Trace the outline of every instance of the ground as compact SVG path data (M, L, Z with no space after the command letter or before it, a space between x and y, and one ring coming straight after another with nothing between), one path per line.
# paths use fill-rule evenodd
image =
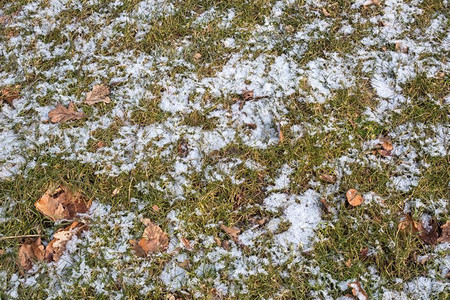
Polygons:
M445 299L449 293L450 243L427 244L415 233L398 227L406 215L419 222L435 221L439 226L449 220L449 170L450 36L447 0L357 0L353 1L269 0L185 1L142 0L17 0L0 2L0 89L19 88L20 96L9 105L5 100L0 106L0 232L2 237L38 234L48 244L57 229L67 226L67 221L54 222L36 210L34 204L52 184L64 184L93 201L89 212L79 217L90 227L79 236L73 236L59 262L35 262L31 270L23 272L17 261L21 238L0 239L0 298L69 298L232 299L351 299L351 283L357 280L370 299ZM170 241L167 251L140 258L128 241L141 238L144 226L139 219L148 218L168 233ZM47 114L59 104L68 105L71 101L86 117L63 123L50 123ZM109 85L111 102L87 105L84 99L95 83ZM355 208L347 203L346 192L356 188L365 201ZM237 239L230 238L220 225L241 229ZM386 140L393 146L391 152L379 147ZM192 250L182 242L188 239Z

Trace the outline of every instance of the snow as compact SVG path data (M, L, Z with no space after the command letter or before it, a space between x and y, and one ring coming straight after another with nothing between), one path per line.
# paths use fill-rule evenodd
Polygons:
M353 1L351 10L352 22L323 18L320 13L323 1L306 1L300 8L309 19L288 34L284 22L295 1L276 1L262 23L249 28L235 28L235 22L242 12L234 8L223 10L215 4L202 13L192 12L192 24L197 29L206 29L211 23L230 34L218 41L231 52L223 58L223 65L213 66L213 72L200 76L197 65L185 58L193 45L190 36L176 44L171 51L142 52L137 50L109 51L127 25L136 29L135 42L143 42L158 18L176 14L180 8L170 1L154 0L138 1L132 11L120 11L126 1L111 1L81 20L60 21L61 14L71 9L80 10L99 1L53 1L27 3L5 26L18 31L17 36L1 40L0 49L6 68L0 71L2 85L18 84L35 78L14 103L15 109L2 104L0 115L0 180L11 180L47 163L39 159L47 155L88 164L95 168L97 176L117 176L130 173L155 157L171 162L167 173L155 180L136 182L131 187L148 197L154 189L162 192L165 201L173 205L189 199L192 175L199 175L208 182L243 184L242 170L263 171L268 167L249 158L225 158L210 164L205 163L212 152L239 142L254 151L270 150L279 143L277 124L290 125L290 133L296 142L307 136L319 136L324 133L338 134L351 144L348 151L315 167L316 171L329 168L336 172L337 183L324 185L312 177L304 194L294 194L292 177L302 158L296 158L282 165L275 174L263 179L268 182L264 202L249 208L267 213L271 216L265 225L242 228L239 245L232 241L230 252L216 246L212 235L204 233L218 227L214 222L208 224L203 232L195 233L202 251L192 254L200 265L191 272L179 266L183 254L173 254L156 279L147 272L158 257L146 260L137 258L129 251L128 240L138 238L139 218L145 216L148 202L137 198L130 199L130 208L121 210L95 200L86 218L90 223L90 230L69 243L61 261L47 266L37 264L25 277L0 271L0 287L8 297L17 298L22 286L35 286L45 278L54 298L62 297L76 285L91 284L97 297L122 298L122 292L112 290L108 283L121 279L124 284L138 287L143 297L150 295L159 281L171 292L186 288L197 289L206 276L213 287L226 296L245 294L249 288L242 279L259 274L267 274L269 262L280 265L288 261L306 264L298 248L305 251L312 248L321 224L333 225L340 208L332 208L332 220L322 220L320 198L330 199L334 204L342 203L342 178L352 175L352 165L378 172L390 166L392 173L385 187L401 193L414 193L429 165L423 157L441 158L448 155L449 126L445 119L424 123L412 121L391 128L392 112L400 113L414 101L405 95L404 85L418 76L433 78L441 71L448 73L450 63L435 57L449 51L448 16L436 13L422 32L408 32L409 27L422 12L419 1L384 1L374 16L366 17L366 0ZM384 158L370 153L377 141L375 136L359 144L359 137L340 130L341 121L327 115L320 126L307 122L292 124L288 119L290 104L330 105L339 90L358 89L362 81L367 82L375 96L361 117L362 121L375 122L387 130L394 143L393 156ZM48 113L58 103L74 102L79 109L87 111L74 89L82 92L101 82L113 84L111 105L106 109L94 106L83 124L68 127L47 123ZM380 297L387 299L413 297L425 300L449 286L431 274L403 283L403 292L378 288ZM309 46L321 41L334 29L340 37L356 40L354 49L348 53L324 52L308 60ZM421 199L412 197L405 200L405 213L428 209L429 214L443 218L448 215L445 199ZM178 239L190 225L179 218L179 210L172 209L164 216L171 238L170 251L177 251ZM146 104L153 101L166 115L163 119L147 125L140 125L132 119L133 112L146 110ZM108 130L111 126L119 126L109 145L95 152L87 147L97 129ZM184 116L195 111L215 119L216 127L211 130L183 124ZM0 223L12 221L14 203L23 199L9 199L0 204ZM384 207L383 199L372 191L363 191L366 205ZM58 27L62 36L74 38L70 41L57 44L44 38ZM245 90L253 90L256 99L246 101L241 108L240 101L228 102ZM317 284L336 285L333 277L317 268ZM190 145L186 157L173 157L181 137ZM442 108L449 103L450 94L436 100L427 94L427 100ZM396 43L409 48L407 53L379 49ZM441 272L448 271L448 258L435 262ZM241 245L253 248L258 255L247 255ZM260 245L265 235L273 235L271 243ZM358 41L359 25L369 27ZM47 69L33 63L37 59L50 64ZM290 224L285 232L277 233L282 224ZM244 130L245 124L254 124L256 129ZM103 234L118 231L112 238ZM371 254L380 249L371 247Z

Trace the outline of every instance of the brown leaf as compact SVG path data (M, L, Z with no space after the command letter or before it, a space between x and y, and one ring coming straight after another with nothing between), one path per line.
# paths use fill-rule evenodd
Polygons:
M242 95L242 96L244 100L244 101L251 100L254 98L254 91L252 90L243 90Z
M85 115L84 113L75 111L74 103L70 102L67 109L63 105L59 104L54 108L56 109L51 110L48 115L52 123L56 123L58 122L63 123L72 120L78 120L86 116Z
M0 102L4 102L3 101L7 102L10 106L14 108L13 101L20 97L21 87L20 85L14 85L16 86L12 86L6 87L0 90Z
M448 221L443 225L441 226L442 232L440 236L437 240L438 243L449 243L450 241L450 221Z
M409 49L407 48L409 47L405 46L400 42L396 42L395 45L395 50L398 52L407 53Z
M139 244L146 254L150 252L160 252L164 251L168 248L169 238L167 234L160 227L156 225L149 219L141 219L141 221L146 227L144 231L143 237L140 239Z
M240 229L233 227L228 227L222 224L220 225L221 229L227 233L237 244L238 240L238 234L240 233Z
M398 230L406 232L411 233L419 231L419 224L415 221L412 218L409 214L405 214L401 219L398 225Z
M183 237L181 237L181 241L187 250L192 250L192 248L189 240Z
M390 156L393 149L393 146L389 137L383 137L379 139L381 143L377 146L381 148L376 151L381 155L385 157L388 156Z
M347 199L350 205L353 206L358 206L362 204L364 200L363 198L356 189L349 189L346 194Z
M349 259L343 263L349 268L353 265L352 264L351 259Z
M369 6L374 5L380 6L381 5L380 0L371 0L368 2L366 1L364 5L363 4L364 8L366 8Z
M32 268L32 264L34 260L43 261L45 253L44 247L41 242L41 237L34 239L26 239L19 249L18 254L18 260L20 265L24 270L28 270Z
M152 208L155 212L159 212L160 210L160 209L157 205L153 205Z
M281 125L278 123L278 129L279 137L279 141L280 143L284 141L285 137L284 139L284 136Z
M70 219L74 218L78 213L84 213L88 211L91 205L91 201L87 202L85 198L79 192L75 193L71 192L65 185L61 185L55 189L54 186L49 188L39 200L35 203L35 207L42 213L53 220Z
M4 249L0 249L0 256L5 254L5 250Z
M352 294L360 300L367 300L369 299L367 294L362 287L359 281L357 279L357 281L346 284L348 285L348 287L352 288Z
M330 17L331 15L324 6L323 8L322 6L322 12L325 17Z
M327 174L323 174L319 176L319 179L325 182L330 183L335 183L337 179L338 178L334 175Z
M326 213L330 213L331 212L330 207L326 200L323 198L320 199L320 200L323 205L325 209Z
M99 84L101 85L94 85L92 91L88 92L85 99L85 103L89 105L93 105L97 103L103 102L104 103L111 103L111 99L107 96L110 94L110 90L108 86L103 84Z
M194 56L194 60L197 61L201 59L202 58L202 54L200 53L195 53Z
M435 245L437 241L438 237L438 226L437 222L433 219L426 220L422 219L419 223L419 237L426 243L430 245Z
M67 242L71 240L74 235L79 235L82 231L86 229L86 225L84 223L75 221L64 229L60 229L56 231L51 242L47 246L45 250L45 257L48 262L52 262L53 261L58 262L66 247Z
M366 247L364 248L363 248L360 250L359 257L361 260L365 260L367 258L369 249L370 248Z
M144 251L136 240L133 239L129 241L129 243L137 256L140 257L146 257L147 255L145 251Z

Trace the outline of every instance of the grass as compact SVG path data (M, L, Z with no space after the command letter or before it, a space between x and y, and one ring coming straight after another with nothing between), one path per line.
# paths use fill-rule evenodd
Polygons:
M276 1L261 0L255 1L174 1L174 10L152 16L142 15L124 23L116 23L117 18L135 13L140 1L129 0L112 9L110 1L65 10L54 19L58 26L28 43L10 44L11 35L30 36L33 22L28 16L26 29L7 24L0 27L0 42L7 53L14 49L30 58L29 65L34 71L22 70L15 54L0 58L4 74L18 74L28 107L20 111L21 121L2 122L0 133L14 133L26 142L22 149L13 149L11 155L18 153L35 166L0 182L0 202L4 220L0 221L0 231L3 236L41 234L47 243L55 231L67 223L55 224L36 210L34 204L52 183L62 183L111 209L103 218L93 218L89 230L94 238L74 249L74 272L80 271L82 259L92 272L88 281L78 277L58 298L110 298L94 289L97 276L105 290L132 299L142 298L161 299L170 293L183 299L298 299L322 297L325 292L336 298L352 291L339 289L338 283L359 279L370 298L380 298L380 286L395 291L402 291L398 278L405 282L434 273L437 281L445 282L438 264L447 254L424 244L418 235L398 231L398 225L409 200L419 199L425 206L412 207L410 214L416 219L427 213L441 225L448 219L448 207L441 207L438 199L448 200L449 155L433 156L426 151L426 138L434 139L436 125L448 126L448 74L432 77L423 72L399 86L399 93L409 100L400 108L377 122L367 116L367 110L375 111L382 102L373 88L362 58L350 72L356 80L351 87L332 90L324 103L310 103L302 100L316 91L306 75L300 80L293 93L245 104L270 110L270 124L247 125L239 123L235 100L242 96L224 89L222 97L214 97L209 91L189 93L189 111L169 112L160 107L170 88L176 87L173 98L187 76L197 82L207 78L214 78L235 53L247 59L268 55L267 73L276 56L291 55L301 69L315 59L329 60L332 52L344 58L354 56L364 37L373 37L376 30L371 23L353 21L353 15L371 19L383 15L383 6L354 9L348 1L329 1L327 8L332 16L326 18L319 8L312 8L303 1L296 1L285 8L278 18L270 18ZM275 212L266 209L264 202L284 166L292 167L288 184L275 192L298 196L310 189L319 193L331 207L331 213L324 212L311 249L279 248L273 239L293 225L285 219L283 209ZM193 250L189 251L177 244L171 251L145 259L137 258L130 247L110 258L105 250L127 245L129 235L139 239L144 228L138 217L149 217L176 240L184 237L192 242ZM56 130L45 132L40 109L71 99L88 119L59 125ZM58 274L52 265L41 264L42 272L51 275L37 278L39 287L20 285L18 298L42 298L52 294L53 279L65 285L64 275L73 280L71 269ZM443 2L432 0L419 4L422 11L402 34L417 39L435 17L446 9ZM9 279L20 271L17 255L21 239L0 240L0 270ZM85 94L95 82L109 83L118 77L122 80L111 88L112 104L91 107L81 103ZM402 147L419 155L412 160L403 152L386 158L374 154L366 144L384 135L393 135L394 149ZM199 136L221 132L234 127L237 136L224 147L211 151L197 148ZM401 168L414 163L421 172L416 186L404 193L391 186L394 176L404 174ZM180 265L192 280L173 291L159 277L171 263ZM262 231L252 247L235 244L219 225L239 228L243 232ZM351 188L380 196L382 200L356 207L347 205L344 194ZM276 134L280 125L284 141L269 142L263 147L252 146L248 141L253 133ZM134 73L127 68L141 55L161 59L144 73ZM106 47L98 46L90 57L83 57L75 38L102 44L110 33L114 36ZM40 55L38 41L47 44L52 53L58 45L68 44L65 54L47 59ZM0 5L6 15L20 13L29 0ZM305 41L295 36L317 21L329 22L327 30L310 30ZM173 129L149 139L138 137L138 130L157 130L161 127ZM320 174L337 174L339 179L334 185L319 180ZM413 129L411 139L405 141L397 131L402 125ZM146 91L136 99L123 88L132 85ZM214 17L202 24L194 21L213 7ZM69 24L84 24L87 30L77 33L65 30ZM242 259L243 268L253 266L251 272L233 277ZM339 31L343 24L351 24L355 33L343 36ZM0 283L0 297L9 298L7 284ZM224 27L221 21L231 10L236 16ZM135 163L129 170L107 175L127 163ZM80 143L77 130L87 129L88 139ZM304 53L296 55L289 52L303 42ZM236 47L225 47L223 40L234 37ZM416 261L421 254L434 256L423 264ZM396 50L393 44L386 43L386 57ZM216 283L223 282L229 290L223 295ZM149 27L141 37L137 38L142 23ZM134 219L128 228L122 224L128 215ZM443 54L427 53L421 55L439 59ZM280 220L275 229L269 229L270 220ZM70 60L72 69L57 73ZM62 148L61 153L48 153L52 147ZM285 261L279 259L283 252L292 253ZM445 299L444 291L433 295L436 299ZM366 51L378 51L378 45L365 47ZM0 164L7 164L11 157L0 157ZM190 264L177 261L180 253ZM106 119L108 126L99 126L102 118ZM41 8L49 7L49 1L42 1ZM86 124L96 124L96 129L86 128ZM177 164L185 165L186 171L180 171ZM198 270L203 266L207 272L199 275ZM283 108L272 108L272 100ZM80 155L75 159L67 159L73 153ZM293 130L294 126L301 127L301 133ZM99 23L97 13L105 19ZM244 85L254 84L249 78ZM36 142L43 135L45 142Z

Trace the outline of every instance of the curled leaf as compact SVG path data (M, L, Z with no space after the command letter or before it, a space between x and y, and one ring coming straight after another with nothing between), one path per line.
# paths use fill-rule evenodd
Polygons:
M350 205L353 206L358 206L362 204L364 200L363 198L356 189L349 189L346 194L347 199Z
M61 185L56 188L50 187L39 200L35 203L35 207L42 213L53 220L70 219L74 218L78 213L84 213L88 211L91 205L91 202L87 202L85 198L79 193L74 193L65 186Z
M34 239L26 239L24 243L20 247L18 253L18 257L19 265L25 270L29 270L32 268L32 264L34 260L43 261L45 252L44 247L41 242L41 237Z
M89 105L93 105L97 103L103 102L104 103L109 103L112 101L111 100L108 96L110 93L109 87L107 85L101 84L99 85L94 85L92 91L88 92L85 99L85 103Z
M53 261L57 262L61 257L63 253L66 248L66 244L71 240L74 235L79 235L86 227L85 223L75 221L65 228L59 230L54 233L53 239L47 246L45 250L45 257L48 262L52 262Z
M50 111L48 115L52 123L59 123L57 122L63 123L72 120L78 120L86 116L85 115L84 113L75 111L75 107L73 103L71 102L70 102L67 108L60 104L56 104L58 105L54 109Z
M159 252L165 251L168 247L169 239L168 235L158 226L153 223L150 219L141 219L141 221L146 227L144 231L143 236L139 241L139 245L145 252L147 254L150 252L154 253Z

